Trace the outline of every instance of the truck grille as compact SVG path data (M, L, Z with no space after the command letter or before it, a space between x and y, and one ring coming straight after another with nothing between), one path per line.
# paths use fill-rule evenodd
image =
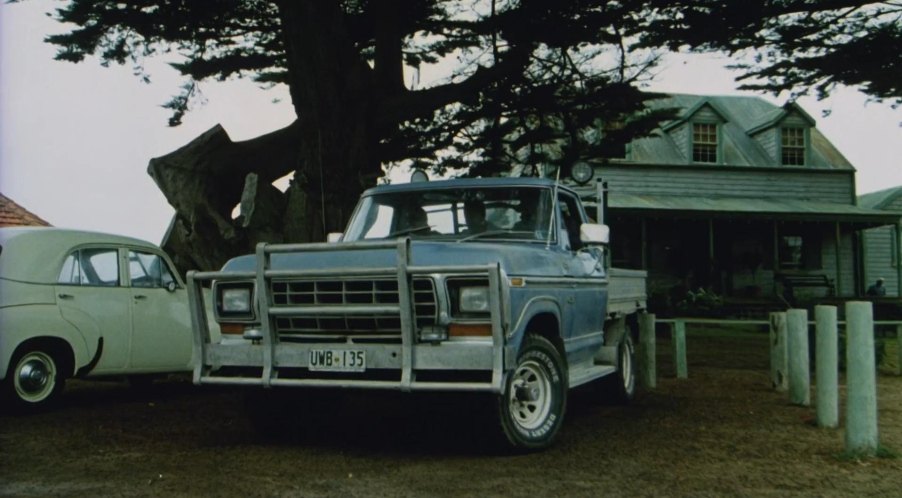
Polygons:
M396 279L334 279L330 280L275 280L272 284L273 306L319 306L352 307L356 305L399 305L398 283ZM352 336L358 338L385 339L400 338L401 321L399 316L351 315L330 315L324 316L278 317L275 326L281 340L312 340L317 341L328 338L342 339ZM414 311L417 327L436 324L438 311L435 289L431 278L419 278L412 281Z

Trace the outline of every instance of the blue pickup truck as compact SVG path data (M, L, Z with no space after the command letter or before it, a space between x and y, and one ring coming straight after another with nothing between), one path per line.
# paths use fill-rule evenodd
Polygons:
M307 244L259 244L255 253L230 260L219 272L189 272L195 340L194 381L199 384L226 384L278 389L307 388L299 397L315 388L337 388L484 392L493 394L502 439L516 449L536 449L551 445L563 422L569 389L595 381L611 395L627 402L635 392L634 346L636 314L645 310L645 272L607 267L608 226L591 222L577 193L554 181L531 178L464 179L377 186L364 193L344 233L330 236L330 242ZM211 318L204 309L202 289L206 282L212 285L214 302ZM210 318L218 322L222 335L214 341L207 332Z

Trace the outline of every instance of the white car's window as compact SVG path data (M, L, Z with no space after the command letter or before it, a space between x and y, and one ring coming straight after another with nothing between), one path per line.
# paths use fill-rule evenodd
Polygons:
M81 270L78 258L78 253L76 252L69 255L66 259L61 270L58 280L59 283L66 284L73 284L77 285L81 284Z
M164 260L157 255L150 253L133 251L129 251L129 274L132 287L165 287L171 282L175 282L170 270Z
M65 284L93 286L119 286L119 276L118 253L115 248L94 248L78 250L69 255L64 262L57 282Z

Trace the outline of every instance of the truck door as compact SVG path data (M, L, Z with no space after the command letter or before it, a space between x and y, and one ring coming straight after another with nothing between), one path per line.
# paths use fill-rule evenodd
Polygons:
M563 192L559 194L560 234L563 248L567 258L566 275L572 281L566 302L565 315L565 341L569 339L567 352L571 359L577 361L585 355L590 355L601 342L601 334L606 305L606 288L604 276L604 269L601 252L582 247L580 239L580 227L585 219L579 200L569 193Z

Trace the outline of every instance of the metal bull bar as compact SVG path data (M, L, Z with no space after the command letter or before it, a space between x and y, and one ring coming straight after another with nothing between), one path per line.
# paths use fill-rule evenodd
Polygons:
M188 272L189 297L194 335L193 376L195 384L231 384L252 385L398 389L404 391L414 390L501 391L504 362L505 338L502 310L505 305L502 272L498 264L459 266L415 266L411 264L411 245L409 237L395 240L341 243L285 244L272 245L260 242L256 249L256 270L252 272ZM489 301L492 335L491 354L491 382L451 382L417 381L414 373L416 348L432 346L418 344L411 285L413 276L430 274L487 276L489 285ZM275 318L281 316L298 316L331 314L350 316L359 315L400 317L401 330L400 359L400 380L297 378L278 378L279 367L299 367L304 353L312 344L303 345L280 343L275 330ZM397 279L399 304L274 305L270 282L275 278L347 277L393 277ZM213 344L210 338L208 317L204 304L202 281L255 281L256 288L255 297L263 336L259 344ZM271 255L281 253L362 250L397 249L397 267L368 268L296 269L271 269ZM215 370L224 366L239 367L262 367L261 376L217 376ZM366 344L358 347L376 353L381 349L397 348L397 345ZM453 360L444 369L454 371ZM442 303L436 302L437 310Z

